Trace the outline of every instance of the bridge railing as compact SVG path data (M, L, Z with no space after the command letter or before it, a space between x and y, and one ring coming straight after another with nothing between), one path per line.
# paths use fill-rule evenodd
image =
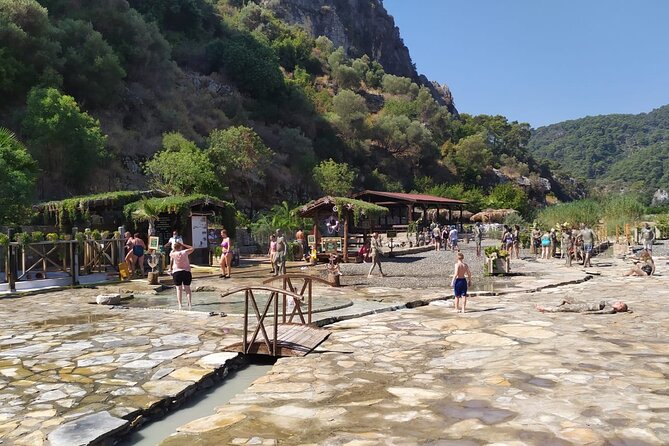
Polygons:
M221 295L222 298L234 294L244 292L245 296L244 315L244 323L242 344L243 354L250 354L253 347L259 334L262 334L262 341L266 346L268 351L273 356L279 356L279 335L278 331L280 315L279 300L281 295L283 300L282 311L282 318L285 324L286 318L287 298L293 299L294 306L290 315L289 324L295 315L299 315L302 325L306 323L302 312L300 303L303 297L301 295L289 290L266 286L249 286L232 289ZM269 297L261 313L256 296L256 292L269 292ZM257 324L250 338L248 338L250 313L249 310L252 310L257 320ZM273 336L269 336L265 323L271 307L273 315L271 327Z

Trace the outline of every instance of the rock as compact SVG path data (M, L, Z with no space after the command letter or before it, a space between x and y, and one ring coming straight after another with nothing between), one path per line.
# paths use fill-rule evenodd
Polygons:
M97 304L102 305L117 305L121 303L121 295L119 294L102 294L97 296L96 295L96 300Z
M64 424L57 428L48 435L48 439L51 446L79 446L88 445L97 442L103 438L117 433L129 426L129 422L125 420L114 417L107 411L103 411L82 417L73 421Z

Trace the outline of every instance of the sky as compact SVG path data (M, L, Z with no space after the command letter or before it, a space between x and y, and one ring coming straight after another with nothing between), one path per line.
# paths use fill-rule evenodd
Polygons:
M383 0L385 7L392 16L419 72L451 89L457 109L460 113L502 115L513 121L528 122L533 128L586 116L616 113L643 113L669 103L669 0Z

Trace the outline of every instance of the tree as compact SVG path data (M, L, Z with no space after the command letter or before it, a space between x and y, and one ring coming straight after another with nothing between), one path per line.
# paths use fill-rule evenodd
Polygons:
M13 133L6 129L0 127L0 224L20 223L21 217L26 215L26 210L32 198L36 179L37 167L36 163L21 142L17 139Z
M53 35L53 28L49 20L47 9L43 7L35 0L0 0L0 75L0 91L14 97L25 93L29 88L47 77L51 80L58 80L52 78L53 70L52 66L57 63L58 42Z
M521 188L509 183L496 185L487 197L487 205L494 208L508 208L517 210L521 215L526 216L528 211L529 211L528 198L526 194Z
M240 88L260 98L268 97L279 90L283 85L283 76L280 70L277 57L271 48L247 34L237 34L223 41L220 50L220 61L212 63L213 68L221 67Z
M341 90L333 99L333 110L336 115L335 123L341 132L345 137L350 139L355 137L364 131L365 125L365 120L369 113L364 98L357 94L349 90Z
M26 115L23 124L23 131L29 136L28 147L37 159L41 169L50 173L57 179L70 186L78 185L87 178L91 172L106 155L105 146L107 137L101 132L99 121L82 111L73 97L62 94L54 88L32 89L28 97Z
M489 165L492 159L492 154L488 147L484 134L478 134L461 139L455 146L446 145L453 148L447 156L447 160L453 163L457 173L465 183L476 183L480 181L483 172Z
M417 164L423 156L431 154L436 148L433 142L431 133L427 128L417 121L412 121L408 116L381 115L375 124L372 132L374 139L378 145L386 150L395 157L410 161L411 166Z
M207 153L200 149L192 142L186 139L180 133L165 133L163 137L163 150L155 154L153 158L145 163L145 170L150 179L150 184L154 187L176 195L205 194L220 196L225 188L219 181Z
M344 65L340 65L334 71L333 75L335 80L340 88L347 89L357 89L360 85L361 78L358 73L354 68Z
M318 164L313 171L314 180L325 194L336 196L348 196L353 189L355 174L348 164L344 163L338 163L330 159Z
M62 48L63 68L62 66L63 84L66 91L89 104L98 105L109 103L118 95L118 89L126 73L121 66L118 58L111 47L104 39L100 33L94 30L91 24L80 20L66 19L58 24L59 38Z
M219 176L226 179L230 182L239 182L244 186L240 195L248 200L251 217L254 211L253 200L253 193L255 186L264 184L265 171L272 161L274 154L263 142L256 132L251 128L243 126L237 126L222 130L214 130L209 137L209 147L207 152L211 161L218 171Z

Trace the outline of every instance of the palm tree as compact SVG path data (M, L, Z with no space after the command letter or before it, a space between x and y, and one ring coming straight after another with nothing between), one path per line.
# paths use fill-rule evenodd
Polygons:
M147 199L143 199L138 206L132 213L132 219L135 221L147 221L149 225L148 231L148 235L151 236L155 235L155 223L158 219L160 213L157 207L148 200Z

